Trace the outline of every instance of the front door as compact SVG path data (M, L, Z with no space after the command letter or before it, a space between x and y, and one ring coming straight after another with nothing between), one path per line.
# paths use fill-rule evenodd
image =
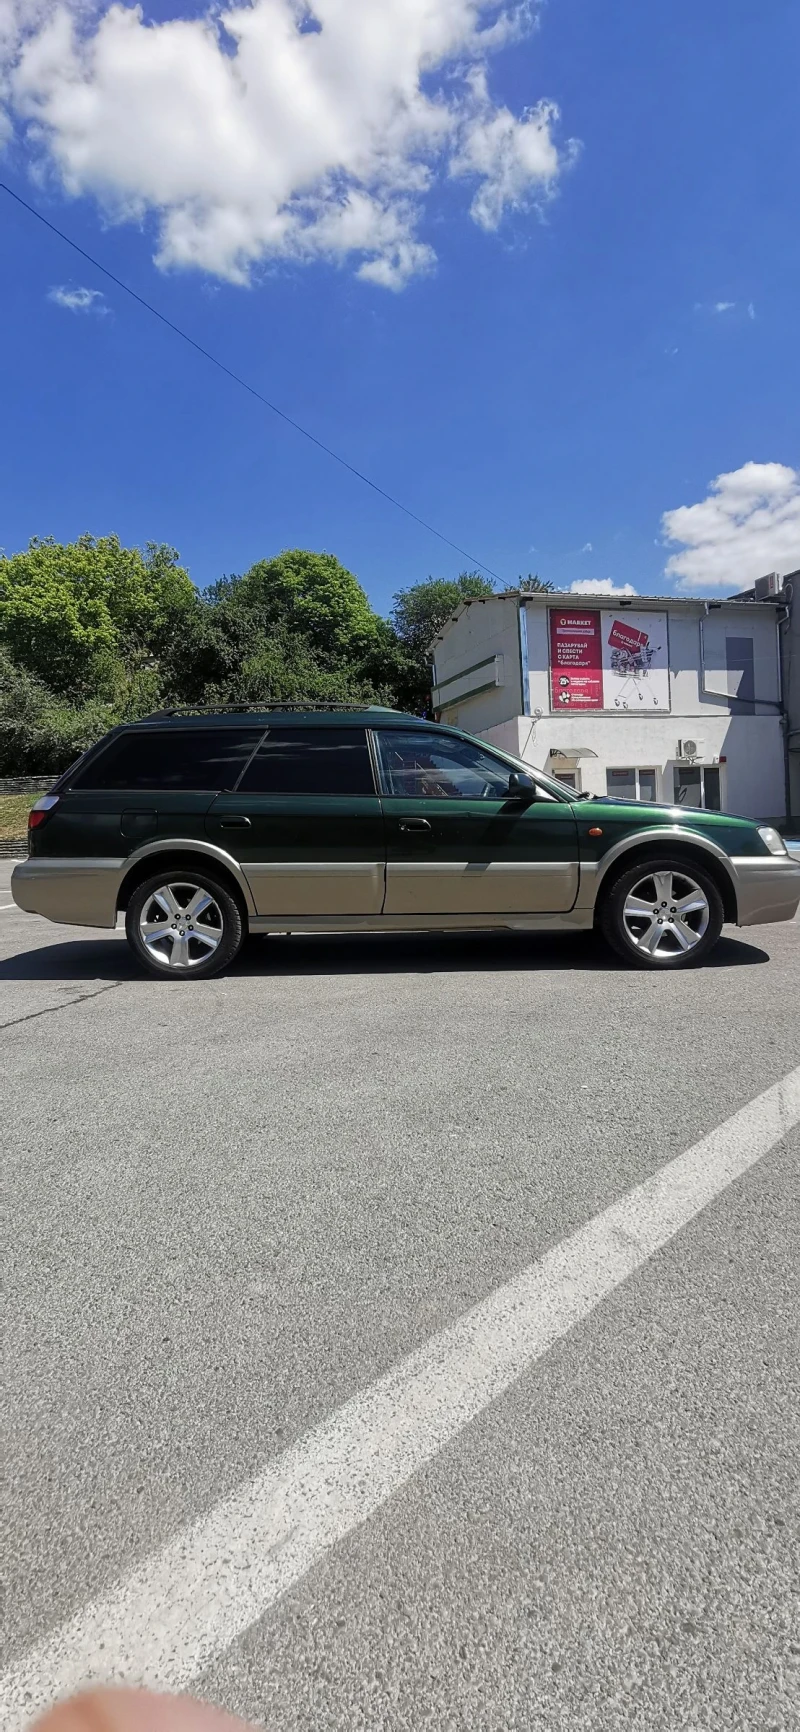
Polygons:
M440 730L385 729L376 733L387 841L386 916L545 914L569 911L576 900L579 877L578 831L570 805L540 787L537 796L509 797L510 766L486 749Z
M206 834L238 859L250 884L258 916L321 918L377 915L381 912L384 890L385 851L381 808L375 787L365 728L330 725L322 717L317 724L271 726L234 793L221 794L206 815Z

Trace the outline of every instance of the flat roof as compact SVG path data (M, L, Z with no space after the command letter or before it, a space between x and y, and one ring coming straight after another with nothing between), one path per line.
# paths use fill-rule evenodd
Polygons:
M642 608L716 608L728 606L739 608L758 608L784 606L780 599L771 597L759 602L751 598L648 595L608 595L600 591L585 595L572 592L546 591L521 592L511 590L497 593L497 599L515 599L560 605L568 603L577 608L603 603L607 605L637 609ZM467 605L485 598L467 597L465 601Z
M759 611L769 608L785 608L785 603L779 596L762 599L732 597L680 597L657 595L615 596L597 592L580 596L570 591L521 591L512 589L487 596L466 596L432 642L437 643L442 639L449 623L454 623L469 606L486 604L494 600L505 600L517 603L530 602L543 606L570 607L580 610L600 606L638 611L717 610L724 608Z

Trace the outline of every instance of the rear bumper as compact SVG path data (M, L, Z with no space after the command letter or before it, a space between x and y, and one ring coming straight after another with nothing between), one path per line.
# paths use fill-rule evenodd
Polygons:
M730 863L735 875L739 926L773 923L793 919L800 904L800 860L788 855L732 857Z
M23 910L62 924L115 928L117 915L117 894L126 860L118 859L33 857L16 865L11 878L11 893L16 904Z

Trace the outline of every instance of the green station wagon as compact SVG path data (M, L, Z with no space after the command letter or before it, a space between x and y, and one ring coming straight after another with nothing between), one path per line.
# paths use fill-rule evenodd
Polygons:
M167 712L113 730L63 775L30 814L29 858L12 873L12 894L20 908L66 924L114 928L122 911L133 952L149 972L170 979L206 978L230 965L249 933L473 929L566 932L598 927L617 952L634 965L671 971L707 957L725 921L743 926L792 919L800 901L800 870L775 830L744 818L608 798L577 798L558 782L461 731L381 708L240 708Z

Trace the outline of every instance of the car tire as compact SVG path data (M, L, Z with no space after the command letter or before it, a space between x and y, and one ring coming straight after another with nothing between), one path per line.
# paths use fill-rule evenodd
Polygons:
M703 963L718 940L724 919L723 903L715 881L705 869L695 862L664 854L647 858L619 873L601 892L597 923L608 944L631 966L671 972Z
M245 934L245 918L236 897L220 878L204 870L165 867L142 883L132 892L126 914L126 936L135 956L148 973L156 978L177 981L214 977L231 965L241 949Z

